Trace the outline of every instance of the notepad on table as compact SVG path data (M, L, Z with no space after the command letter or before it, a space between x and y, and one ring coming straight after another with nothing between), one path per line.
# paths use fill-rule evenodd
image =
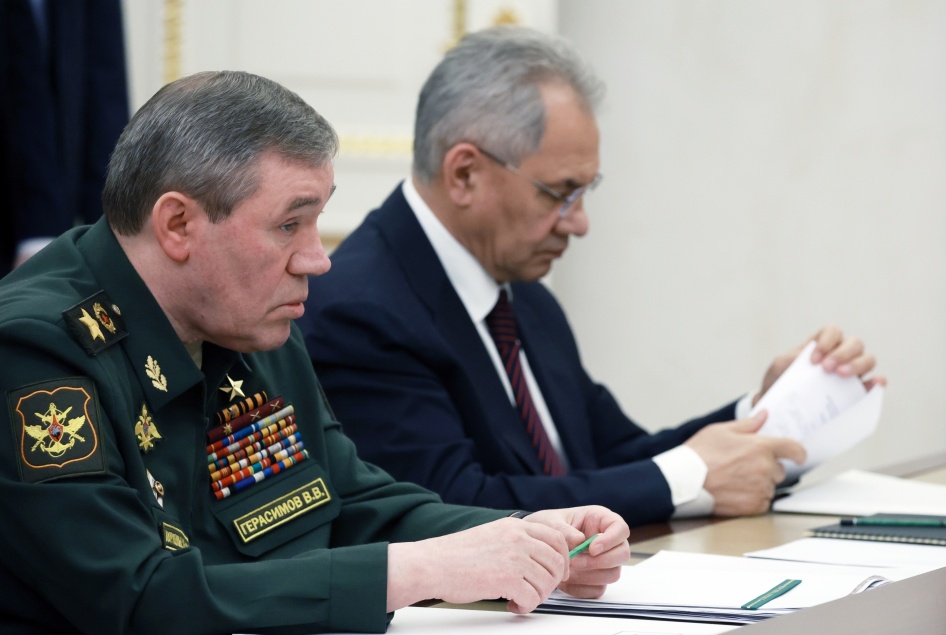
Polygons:
M915 515L909 514L875 514L864 518L868 522L861 524L849 524L839 523L815 528L811 532L814 537L864 540L946 546L946 516ZM944 524L936 526L936 522Z

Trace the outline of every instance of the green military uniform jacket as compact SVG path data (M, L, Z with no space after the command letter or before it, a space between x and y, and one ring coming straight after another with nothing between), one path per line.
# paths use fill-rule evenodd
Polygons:
M326 402L295 327L287 344L275 351L240 355L205 342L201 367L195 363L104 222L73 230L0 282L0 389L6 400L0 416L0 633L185 633L383 631L386 627L387 541L416 540L455 531L502 517L510 512L448 506L423 488L396 482L384 472L359 460ZM221 499L212 486L207 435L227 418L278 397L293 408L293 418L307 457ZM233 303L255 301L252 296L232 299Z

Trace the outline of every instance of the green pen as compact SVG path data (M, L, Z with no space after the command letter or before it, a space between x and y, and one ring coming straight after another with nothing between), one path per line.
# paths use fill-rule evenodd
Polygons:
M592 541L601 534L595 534L574 548L569 552L569 558L574 558L575 556L588 549Z
M771 589L743 605L740 608L748 610L757 610L769 602L785 594L800 584L803 580L795 579L786 579Z
M839 523L844 526L851 526L858 525L862 526L923 527L946 527L946 521L934 518L893 518L871 517L862 517L858 518L844 518Z

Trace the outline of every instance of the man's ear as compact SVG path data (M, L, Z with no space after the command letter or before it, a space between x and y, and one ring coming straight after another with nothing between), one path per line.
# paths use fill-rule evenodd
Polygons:
M194 237L195 224L202 215L202 211L198 203L193 199L178 192L165 192L156 202L152 210L151 223L155 238L160 247L170 259L180 263L186 261L189 256Z
M472 204L474 192L477 187L482 187L481 178L486 159L476 148L473 144L463 142L455 145L448 150L444 157L442 165L442 177L445 190L453 204L459 207L467 207Z

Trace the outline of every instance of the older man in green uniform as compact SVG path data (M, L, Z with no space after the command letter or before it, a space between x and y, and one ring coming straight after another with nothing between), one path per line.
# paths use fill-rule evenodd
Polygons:
M22 633L182 633L383 631L394 609L431 597L460 602L504 596L514 612L532 611L556 587L584 597L599 595L628 558L627 527L616 514L597 506L528 514L444 505L436 496L360 461L326 402L292 320L302 315L308 276L324 273L330 267L315 224L333 190L337 136L326 121L294 94L275 83L244 73L202 73L168 85L134 116L112 156L104 197L106 219L69 232L0 283L0 387L7 400L0 412L0 503L0 621ZM600 532L587 553L569 561L567 549Z

